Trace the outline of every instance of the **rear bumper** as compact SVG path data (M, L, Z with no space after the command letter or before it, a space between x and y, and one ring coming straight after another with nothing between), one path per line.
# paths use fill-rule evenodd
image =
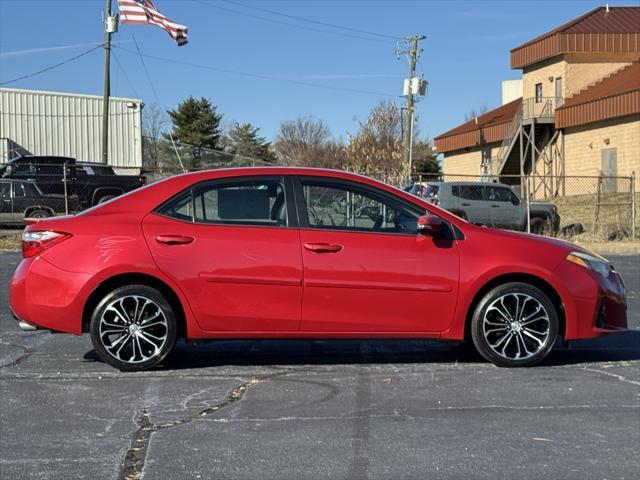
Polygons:
M11 313L13 317L16 321L21 330L26 331L34 331L38 330L38 327L27 322L18 317L13 310L13 309L10 308Z
M77 334L81 334L82 326L82 314L83 304L81 292L89 279L89 275L67 272L60 269L40 257L35 257L23 260L18 266L10 282L9 289L10 308L19 325L23 330L32 331L36 329L40 329Z

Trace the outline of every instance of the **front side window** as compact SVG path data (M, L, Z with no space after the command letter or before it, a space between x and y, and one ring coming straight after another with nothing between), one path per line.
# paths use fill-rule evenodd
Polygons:
M412 208L407 205L396 202L382 195L378 196L373 192L353 186L321 181L302 181L302 188L307 214L309 227L317 228L388 233L417 233L417 219L425 213L417 207Z
M487 187L487 193L488 197L486 198L490 201L499 202L511 202L513 194L510 189L503 187Z
M227 183L215 182L201 184L193 187L159 209L159 213L182 220L208 224L229 224L279 226L287 226L286 204L284 192L284 186L281 180L261 180L232 181Z

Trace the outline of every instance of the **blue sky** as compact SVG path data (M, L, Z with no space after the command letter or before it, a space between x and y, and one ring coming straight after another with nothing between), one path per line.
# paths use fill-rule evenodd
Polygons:
M337 138L357 130L356 118L364 119L377 102L399 97L408 68L406 59L396 60L394 40L372 41L313 30L317 29L349 33L224 2L209 0L154 0L158 9L170 18L189 27L189 45L178 48L159 27L123 25L114 37L115 57L112 61L112 96L142 98L146 104L157 103L131 39L134 34L144 54L187 63L328 86L383 93L389 96L345 92L239 75L149 58L145 59L162 107L172 107L189 95L210 97L227 121L250 122L260 127L263 134L271 140L282 121L309 114L325 120ZM589 0L434 1L314 0L236 0L247 5L398 37L415 34L426 34L419 70L429 82L429 95L418 104L419 127L424 136L432 137L459 124L471 108L500 105L501 80L520 77L520 71L509 69L509 50L603 3ZM105 0L0 0L0 83L27 74L77 55L103 39L101 16ZM102 49L52 71L5 86L9 87L96 94L102 93ZM609 5L638 5L637 1L617 1Z

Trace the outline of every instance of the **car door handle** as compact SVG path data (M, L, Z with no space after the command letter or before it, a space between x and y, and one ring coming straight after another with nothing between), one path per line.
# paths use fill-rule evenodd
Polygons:
M155 240L159 243L167 245L184 245L192 243L195 239L193 237L180 235L158 235Z
M317 253L337 253L343 250L343 246L338 244L320 243L305 243L304 248L312 252Z
M470 204L468 203L461 203L462 206L470 206Z
M499 205L495 204L492 204L491 207L494 208L499 208Z

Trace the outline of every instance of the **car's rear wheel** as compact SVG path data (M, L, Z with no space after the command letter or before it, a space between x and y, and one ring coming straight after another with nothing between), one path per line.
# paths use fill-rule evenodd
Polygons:
M149 369L162 362L173 348L176 338L176 317L170 305L160 292L150 287L141 285L132 285L118 288L106 295L94 310L90 325L91 338L97 354L105 362L123 371L139 371Z
M471 331L473 342L480 354L487 360L498 366L509 367L529 366L537 363L546 357L554 345L558 332L558 317L555 307L544 292L534 286L524 283L515 282L501 285L488 292L477 305L472 318Z
M51 212L47 210L43 209L35 209L31 211L24 217L31 218L46 218L52 216Z

